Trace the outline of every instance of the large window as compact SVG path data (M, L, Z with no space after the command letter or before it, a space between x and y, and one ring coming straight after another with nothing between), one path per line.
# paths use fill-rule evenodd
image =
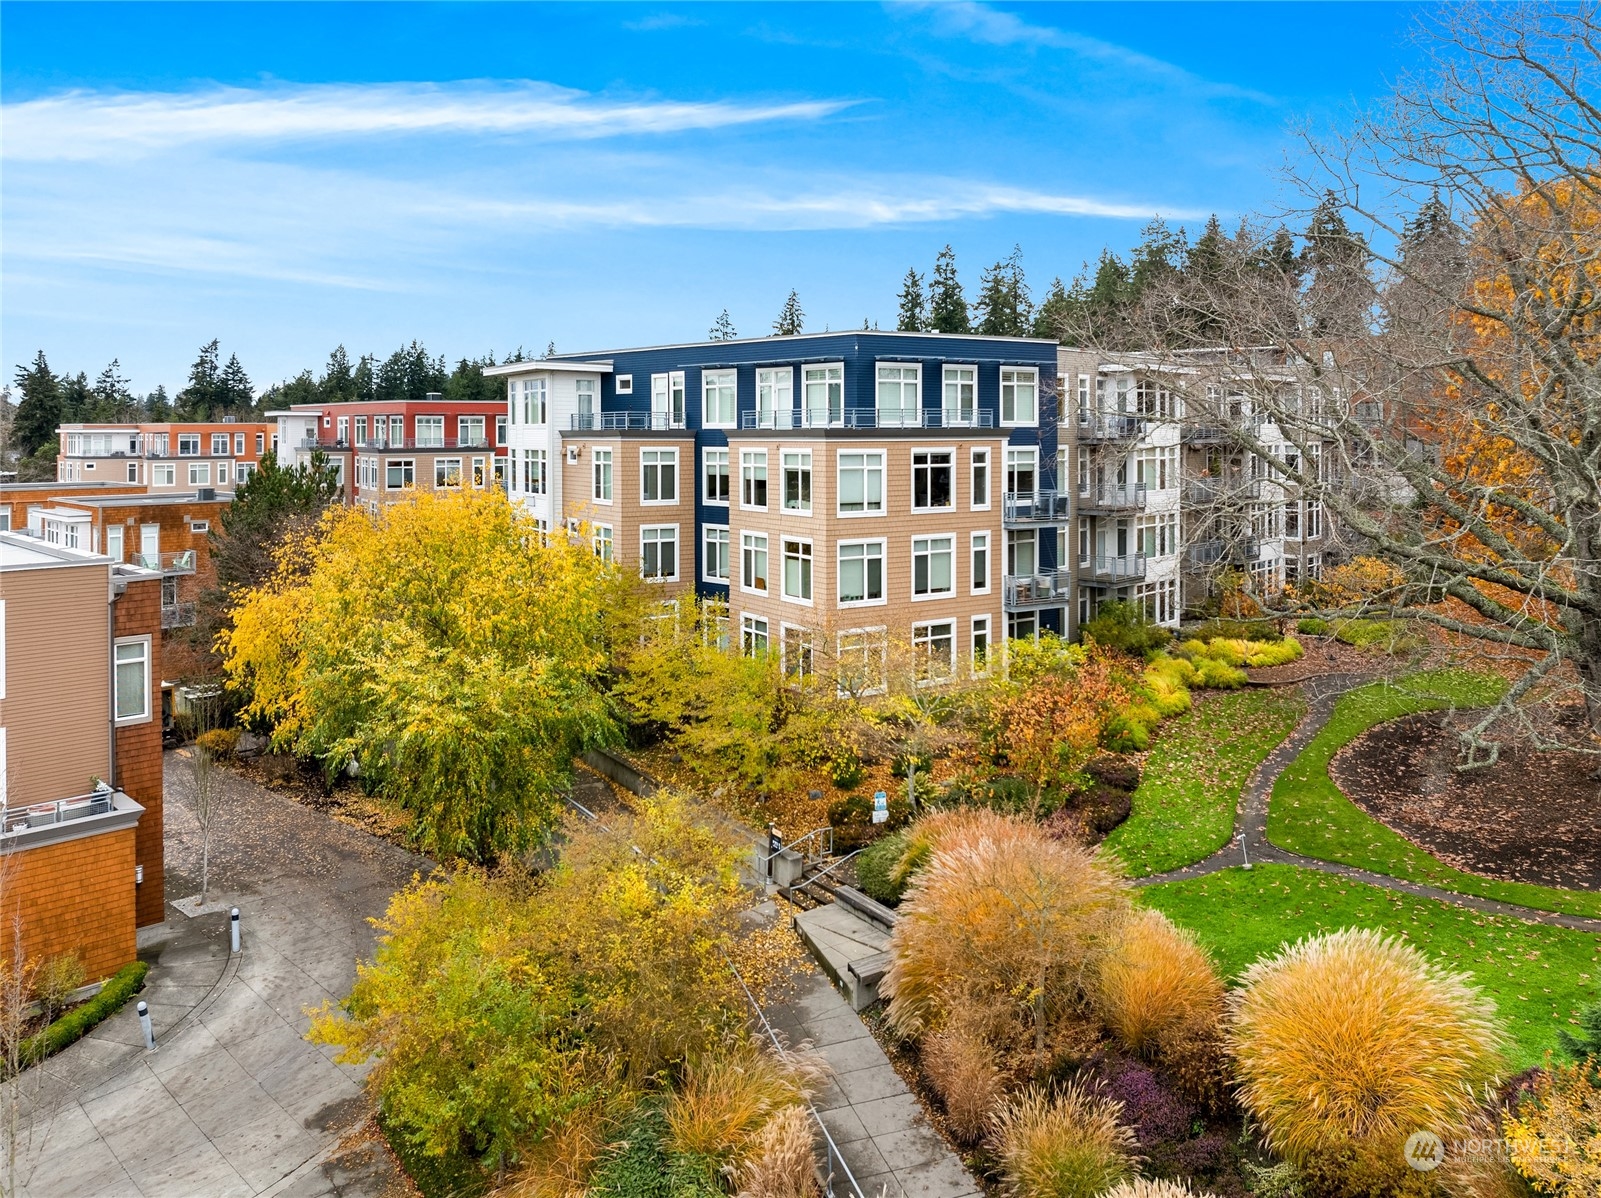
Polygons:
M803 400L807 423L814 425L837 425L843 423L844 415L843 386L843 366L838 364L809 366L803 368Z
M1037 370L1030 368L1003 368L1000 373L1001 401L1000 417L1002 425L1031 425L1037 422L1037 402L1038 380Z
M784 511L810 514L812 507L811 492L812 470L812 453L808 450L782 452L783 474L783 490L782 505Z
M950 536L916 537L912 542L913 572L913 598L927 598L954 594L954 538Z
M613 450L609 448L595 448L593 452L592 479L593 483L593 499L609 504L613 499Z
M504 446L507 441L507 432L508 424L507 417L502 415L497 415L495 419L495 444L497 447Z
M485 442L485 417L479 416L459 416L457 422L458 445L461 447L474 448L482 446Z
M188 464L188 486L205 486L210 484L210 462L195 462Z
M641 451L641 468L642 472L641 491L642 502L646 504L669 504L677 502L677 472L678 450L674 449L645 449Z
M844 542L837 546L839 588L838 599L841 606L878 604L885 603L884 576L885 542L880 541Z
M766 618L745 613L741 618L741 652L747 656L765 656L770 650L769 622Z
M444 416L419 416L415 418L416 436L416 447L421 448L444 446Z
M913 490L912 506L914 510L944 510L954 507L953 465L954 455L950 450L936 451L914 451L912 456Z
M576 416L580 417L580 427L592 427L596 404L598 384L596 379L576 379L574 383Z
M1007 448L1006 453L1006 471L1005 490L1009 493L1032 496L1036 490L1037 476L1036 472L1037 452L1034 448Z
M838 509L841 515L882 513L884 509L884 455L882 451L866 452L845 452L839 454Z
M368 418L364 416L357 416L354 421L354 443L359 447L365 447L368 441Z
M388 439L390 446L397 448L404 448L404 416L396 414L388 416Z
M972 425L976 416L976 366L945 366L943 370L943 412L945 425Z
M641 575L649 581L675 581L678 577L678 525L646 526L641 528Z
M542 495L548 493L549 470L547 450L539 449L525 452L523 459L523 490L529 494Z
M783 368L761 369L756 372L756 420L760 427L789 427L793 408L793 386L794 372L792 366Z
M118 639L114 646L115 685L114 690L114 718L118 724L145 721L151 719L150 686L150 637Z
M970 545L971 549L971 561L970 584L971 592L975 594L987 593L990 587L989 576L989 534L986 530L971 533Z
M441 457L434 460L435 474L434 484L437 488L460 487L462 479L462 460L458 458L445 458Z
M742 506L748 508L765 509L767 505L767 452L763 450L742 450L741 454Z
M920 423L920 365L879 364L876 373L876 404L878 423L885 427L915 426Z
M1037 549L1038 543L1035 529L1006 531L1007 574L1015 576L1029 576L1036 572L1038 562Z
M176 486L176 465L172 463L156 463L151 465L151 485L156 486Z
M729 449L708 448L703 450L703 497L706 503L727 505L730 500Z
M768 592L768 536L763 533L744 532L741 539L742 555L741 589L748 591L763 593Z
M727 583L730 579L730 532L726 526L705 525L704 529L703 552L703 579L708 582Z
M211 438L211 455L216 456L226 456L229 452L229 433L212 433ZM348 426L348 419L342 416L340 420L342 426ZM345 439L342 435L341 440Z
M386 464L386 487L390 489L397 489L413 486L415 482L415 464L413 460L407 459L389 459Z
M737 415L737 372L733 369L704 371L702 375L703 397L703 426L708 427L731 428L735 426Z
M970 451L970 467L971 489L970 503L972 510L987 510L990 505L989 478L989 450L984 448L975 448Z
M782 540L783 560L783 576L782 595L786 599L809 603L812 599L813 547L810 541L786 538Z
M859 696L877 693L885 690L887 675L887 630L881 627L839 632L837 643L837 684L841 693Z
M178 437L178 452L180 456L197 456L200 452L200 436L196 434L184 434L180 433Z
M652 375L652 422L654 427L682 428L685 424L685 377L682 371Z
M943 682L955 676L955 648L954 625L950 620L913 625L912 636L913 660L916 677L919 682Z

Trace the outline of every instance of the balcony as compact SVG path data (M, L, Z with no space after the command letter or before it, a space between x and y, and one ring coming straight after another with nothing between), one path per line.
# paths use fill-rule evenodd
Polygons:
M182 627L193 627L196 622L196 605L192 602L178 602L174 603L163 603L161 610L161 626L164 630Z
M24 850L56 842L135 826L144 808L121 791L101 786L91 793L61 800L28 804L8 804L0 808L0 839L5 851Z
M372 438L361 440L304 438L295 447L302 451L344 452L353 450L365 452L414 451L444 451L463 450L486 451L491 447L486 437L473 438Z
M1143 511L1146 507L1148 494L1147 487L1139 483L1130 483L1097 488L1079 496L1078 508L1080 515L1101 514L1112 514Z
M1254 536L1238 539L1227 539L1217 538L1191 543L1187 548L1187 557L1190 565L1207 566L1225 562L1246 562L1258 560L1261 552L1260 542Z
M9 835L28 829L50 826L112 812L117 791L103 790L73 798L21 806L6 806L2 809L4 834Z
M1233 440L1233 431L1224 425L1186 425L1181 428L1181 441L1187 445L1214 445L1227 444Z
M1261 480L1239 478L1206 476L1186 478L1183 483L1186 504L1211 503L1223 501L1246 502L1260 499L1262 487Z
M687 427L682 419L673 420L668 413L621 411L623 412L577 413L571 416L569 428L573 431L664 431L683 430Z
M1060 525L1068 522L1070 496L1066 493L1053 490L1037 490L1029 492L1004 492L1003 497L1003 524L1015 526L1042 525Z
M1079 414L1077 426L1077 440L1082 444L1133 442L1139 440L1146 432L1146 421L1134 414L1089 412Z
M144 569L159 572L165 575L178 575L193 574L196 568L195 557L195 550L191 549L176 552L147 554L143 553L132 554L132 564Z
M993 412L977 411L889 409L881 411L870 409L850 409L832 412L819 409L797 411L747 412L741 414L740 428L750 430L762 429L785 430L808 428L831 429L914 429L995 428Z
M1006 575L1003 581L1003 593L1004 605L1010 609L1065 605L1071 601L1071 572L1064 569L1051 572L1027 575Z
M1086 581L1101 585L1113 585L1144 580L1147 570L1147 558L1142 552L1117 556L1098 556L1080 560L1080 575Z

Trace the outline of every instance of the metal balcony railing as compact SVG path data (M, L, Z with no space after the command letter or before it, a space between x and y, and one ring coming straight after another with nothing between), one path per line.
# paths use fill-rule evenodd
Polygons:
M192 602L179 602L168 604L164 603L161 609L161 628L166 629L195 626L196 621L196 605Z
M1262 485L1261 480L1232 477L1207 477L1187 477L1183 482L1186 502L1193 504L1226 501L1240 502L1257 500L1261 497Z
M196 566L194 549L164 553L136 553L132 555L132 563L144 569L155 571L170 575L194 574Z
M487 450L491 447L487 437L475 438L370 438L362 440L331 438L327 439L307 438L301 440L296 448L303 451L346 451L352 449L365 452L404 451L424 450L428 451Z
M1186 550L1188 560L1192 565L1203 566L1232 561L1253 561L1259 559L1261 550L1260 543L1254 536L1236 539L1215 538L1191 543Z
M1025 575L1006 575L1003 581L1003 597L1005 606L1012 608L1061 605L1070 602L1071 596L1072 576L1070 570L1061 569L1054 571Z
M800 428L901 429L994 428L995 422L994 412L897 409L850 409L832 412L802 409L798 410L766 412L756 411L741 413L741 429L767 429L784 430Z
M1206 445L1225 444L1233 439L1233 433L1226 425L1218 424L1214 425L1210 424L1202 425L1184 425L1181 430L1181 440L1186 445Z
M1014 525L1065 524L1069 518L1070 497L1068 493L1054 490L1036 490L1027 492L1004 492L1003 497L1003 523Z
M687 426L683 419L675 419L668 413L623 411L623 412L577 413L570 417L570 428L574 431L665 431L683 429Z
M1116 584L1145 579L1147 569L1147 560L1143 552L1111 556L1096 556L1080 560L1080 574L1088 580L1098 584Z
M23 805L7 805L0 809L0 826L7 836L26 830L111 813L114 807L115 790L102 790L85 795L51 802Z
M1081 514L1141 511L1146 507L1148 494L1147 487L1139 483L1129 483L1091 489L1088 493L1079 495L1078 508Z
M1079 414L1077 425L1077 439L1082 443L1135 441L1144 436L1147 422L1136 414L1089 412Z

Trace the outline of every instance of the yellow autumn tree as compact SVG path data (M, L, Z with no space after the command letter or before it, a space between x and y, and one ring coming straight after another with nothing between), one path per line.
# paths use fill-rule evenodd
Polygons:
M265 584L240 596L219 645L232 684L250 697L244 714L272 725L277 746L320 760L331 775L355 761L375 792L411 814L414 841L425 851L482 861L527 846L549 829L569 780L575 753L616 738L617 724L602 680L615 612L628 610L629 582L582 545L542 537L535 523L499 493L466 490L456 493L418 493L375 518L352 507L329 510L315 531L281 548L276 569Z

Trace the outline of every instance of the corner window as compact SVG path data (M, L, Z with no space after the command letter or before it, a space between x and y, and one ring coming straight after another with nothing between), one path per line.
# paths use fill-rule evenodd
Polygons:
M945 510L954 507L953 466L954 454L950 451L915 451L912 456L913 482L912 510Z
M729 449L706 448L703 452L703 498L706 503L711 504L727 505L730 500Z
M150 662L151 650L149 637L118 639L114 645L114 718L118 724L148 721L151 717L150 690Z
M1034 425L1037 421L1038 371L1032 368L1002 368L1001 373L1001 406L1000 417L1002 425Z
M678 525L646 526L641 529L641 574L647 581L676 581L678 576Z
M811 493L811 471L812 455L810 450L786 451L782 454L784 487L782 505L786 512L810 514L812 508Z
M677 502L677 471L678 449L646 449L641 451L641 501L646 504L671 504Z
M866 452L843 452L839 454L838 509L840 515L879 514L884 511L884 453L880 451Z
M838 544L838 600L841 606L883 604L885 600L884 581L885 542L881 541L847 542Z
M702 375L703 397L703 411L702 422L704 427L731 428L735 426L737 415L737 372L733 369L704 371Z

